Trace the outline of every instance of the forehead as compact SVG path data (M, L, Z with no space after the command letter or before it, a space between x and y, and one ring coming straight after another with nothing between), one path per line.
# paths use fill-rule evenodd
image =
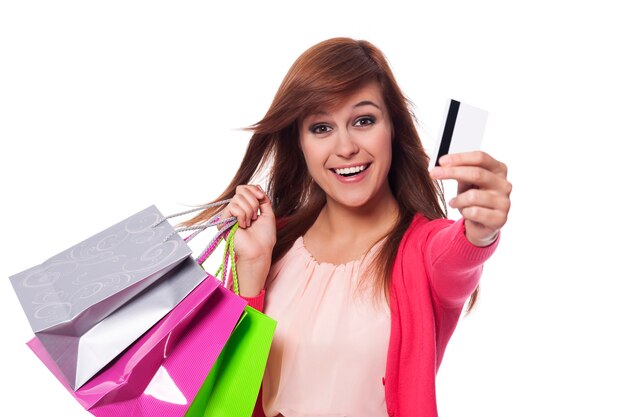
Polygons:
M343 104L352 104L363 101L371 101L382 107L384 105L384 101L380 85L376 82L370 82L359 89L345 99Z
M305 117L305 119L317 115L325 115L345 109L351 110L350 109L369 105L379 108L384 114L386 111L384 99L380 85L376 82L370 82L361 87L351 94L332 103L322 105L315 109Z

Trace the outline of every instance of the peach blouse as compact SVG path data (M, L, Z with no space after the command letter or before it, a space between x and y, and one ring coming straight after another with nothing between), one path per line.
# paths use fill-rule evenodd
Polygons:
M378 417L387 415L383 382L390 332L390 311L384 297L374 298L371 288L357 287L359 276L367 267L378 245L360 259L338 265L316 261L306 248L301 236L280 261L273 265L266 284L265 313L278 321L264 377L262 403L265 414L270 417L341 417L345 416Z

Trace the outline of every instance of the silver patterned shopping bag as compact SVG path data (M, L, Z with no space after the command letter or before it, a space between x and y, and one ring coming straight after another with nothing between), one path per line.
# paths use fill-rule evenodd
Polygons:
M202 281L206 278L207 274L192 257L191 249L155 206L151 206L35 266L9 277L33 331L74 390L80 387L169 312Z

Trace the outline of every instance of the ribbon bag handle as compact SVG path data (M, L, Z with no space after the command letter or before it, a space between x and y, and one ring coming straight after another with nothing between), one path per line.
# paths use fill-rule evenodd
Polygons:
M162 218L156 221L153 227L157 225L166 220L188 214L198 211L213 207L224 205L228 204L232 199L223 200L202 205L189 210L184 211L172 214Z
M237 271L236 267L234 247L234 236L239 226L236 222L226 232L227 234L225 240L226 242L224 250L224 254L222 263L219 267L215 275L219 279L220 272L222 276L220 280L225 287L228 288L228 269L229 263L233 281L233 292L238 295L240 295Z
M224 219L220 219L219 214L212 217L207 221L202 223L191 226L174 228L174 231L165 237L166 241L174 234L189 231L193 231L195 232L183 239L187 242L190 241L200 233L210 227L222 224L227 224L226 228L231 225L236 221L236 217L231 217ZM209 208L225 205L229 203L232 199L227 199L225 200L219 201L207 204L188 210L169 215L157 220L151 227L155 227L164 221L173 218L181 216Z
M196 259L196 260L201 266L213 252L220 242L223 239L227 236L230 230L236 223L236 218L232 217L223 220L215 223L215 225L224 224L224 228L216 234L205 248Z
M222 229L218 231L207 245L195 259L198 264L202 266L217 247L223 238L227 241L223 262L215 275L218 277L219 272L223 270L222 275L222 284L226 286L227 282L226 271L228 267L228 250L232 261L232 265L234 268L234 232L238 227L236 217L232 216L224 219L220 219L219 213L205 222L191 226L174 228L174 231L167 235L164 240L165 242L175 234L187 231L194 231L183 240L188 243L200 233L210 227L224 225ZM155 227L164 221L174 218L209 208L228 204L233 199L226 199L207 204L188 210L168 215L157 220L151 227ZM236 275L236 269L234 269L232 274ZM238 281L236 284L238 293Z

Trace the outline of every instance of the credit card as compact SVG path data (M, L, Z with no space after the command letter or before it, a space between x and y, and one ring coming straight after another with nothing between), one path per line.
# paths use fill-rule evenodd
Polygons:
M439 143L435 149L430 161L430 169L439 165L439 158L444 155L448 154L480 150L488 115L486 110L476 107L451 99L449 102L447 114L444 120L443 120Z

